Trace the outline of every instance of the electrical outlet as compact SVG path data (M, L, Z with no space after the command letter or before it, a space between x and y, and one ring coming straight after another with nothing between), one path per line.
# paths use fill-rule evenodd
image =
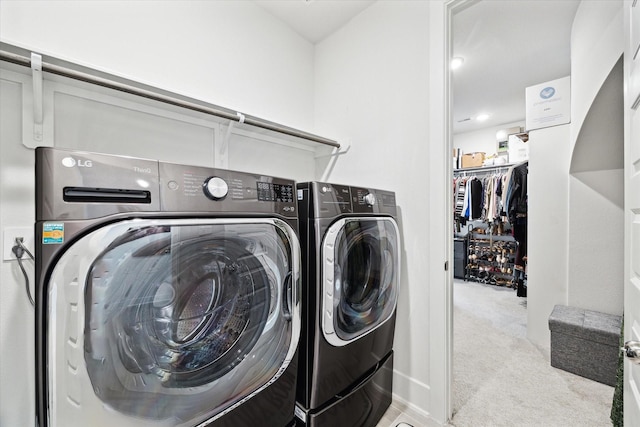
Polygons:
M23 243L34 256L34 229L31 227L5 227L3 234L3 260L7 261L12 260L16 260L16 257L12 250L15 245L15 240L18 236L23 238ZM26 252L22 260L29 258Z

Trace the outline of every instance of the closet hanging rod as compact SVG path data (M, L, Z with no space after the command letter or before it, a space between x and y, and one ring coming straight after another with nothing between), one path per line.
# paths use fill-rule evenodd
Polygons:
M130 84L114 80L115 76L100 72L106 77L101 77L85 72L76 70L65 66L42 61L42 71L100 86L191 110L242 123L248 124L256 127L307 140L340 149L340 145L337 141L303 131L222 107L211 104L204 105L182 96L168 92L164 94L134 86ZM26 56L0 49L0 60L27 67L31 67L31 59ZM3 47L8 46L2 42ZM127 79L118 78L122 81Z
M468 168L453 169L454 174L464 173L471 172L495 172L504 169L506 170L513 166L517 165L517 163L509 163L511 164L506 164L490 166L487 166Z

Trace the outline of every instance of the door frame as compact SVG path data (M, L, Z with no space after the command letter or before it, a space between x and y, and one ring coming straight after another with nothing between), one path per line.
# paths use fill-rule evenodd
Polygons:
M635 241L634 228L637 215L634 211L640 204L640 199L637 195L636 190L640 184L640 179L638 171L633 162L638 157L637 146L637 140L640 129L639 122L640 108L637 104L640 90L640 59L632 57L637 44L634 47L634 31L639 30L638 22L634 20L633 13L640 14L640 3L636 0L625 0L623 4L624 34L624 125L625 129L624 142L624 173L625 185L624 228L624 320L623 341L632 340L636 341L640 339L640 331L638 327L638 311L637 307L638 295L636 266L638 262L633 257L638 255L636 251L640 249ZM624 424L630 425L632 420L636 421L640 412L640 394L638 390L638 374L640 366L632 364L626 357L623 362L623 397L624 403L623 420Z
M429 351L430 395L428 405L431 417L444 426L452 417L452 403L453 317L453 225L450 219L453 214L453 192L449 191L453 173L452 154L452 97L451 74L449 65L452 54L452 18L455 13L474 4L480 0L441 0L431 3L429 18L429 59L430 63L429 84L429 154L428 167L431 172L429 176L428 193L430 201L428 213L429 233L429 247L428 258L430 267L429 276Z

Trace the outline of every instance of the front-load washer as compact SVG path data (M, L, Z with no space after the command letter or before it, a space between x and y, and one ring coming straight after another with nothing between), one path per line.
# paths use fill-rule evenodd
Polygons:
M393 343L400 274L400 235L396 220L397 212L395 193L381 190L316 182L298 184L297 192L303 265L302 270L302 333L299 349L300 355L296 401L296 416L300 425L366 427L375 426L391 403L393 358Z
M294 425L297 348L300 332L299 279L300 254L294 181L276 177L99 154L38 147L36 151L36 352L37 426L42 427L274 426Z

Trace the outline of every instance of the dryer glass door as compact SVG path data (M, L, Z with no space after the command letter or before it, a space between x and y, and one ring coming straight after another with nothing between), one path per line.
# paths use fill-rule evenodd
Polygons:
M48 297L48 383L51 426L192 426L218 418L246 399L261 391L281 375L295 353L300 329L297 296L299 249L294 231L284 222L277 220L133 220L108 225L82 237L65 252L51 274Z
M342 346L367 334L391 318L396 306L398 293L400 268L399 237L398 227L393 219L388 217L377 217L373 218L348 218L342 219L331 225L326 234L322 245L323 281L323 332L326 339L335 346Z

